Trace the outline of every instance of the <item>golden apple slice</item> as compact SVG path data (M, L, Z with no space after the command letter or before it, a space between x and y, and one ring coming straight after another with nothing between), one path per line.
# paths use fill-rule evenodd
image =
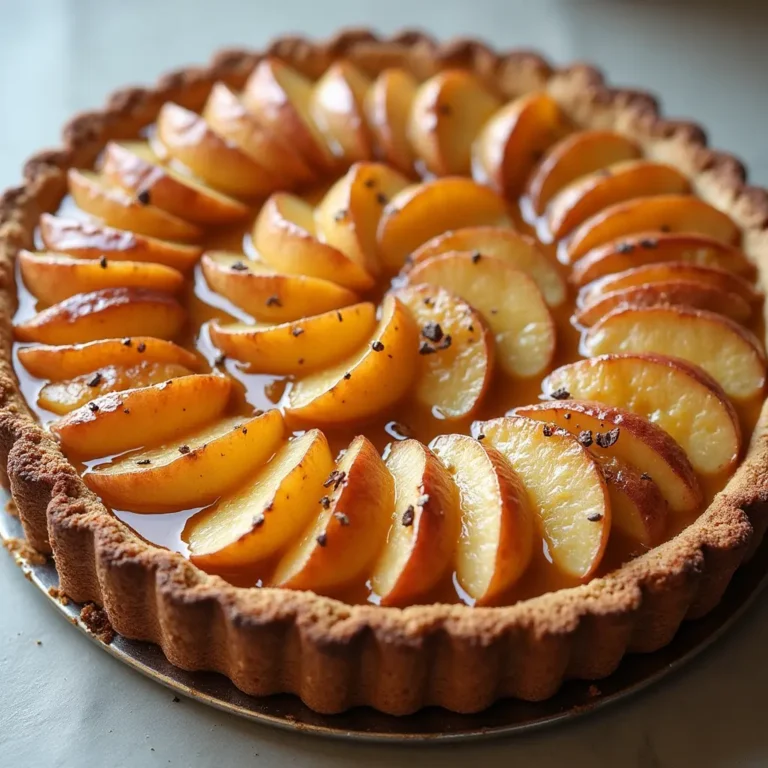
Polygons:
M551 397L571 397L582 400L592 400L626 409L658 425L674 439L686 453L696 472L708 475L718 474L732 468L740 455L741 435L737 414L724 391L703 369L677 358L645 354L610 354L569 364L555 370L542 383L542 392Z
M310 522L324 493L324 485L333 469L333 460L325 436L317 429L309 431L285 444L245 487L220 499L214 506L191 519L185 532L192 562L205 570L230 570L254 564L274 556L297 538Z
M566 137L551 148L529 179L526 191L535 213L542 215L547 206L559 191L579 178L616 163L641 157L642 151L634 140L615 132L606 130L581 131Z
M729 245L739 245L741 233L738 227L728 215L702 200L691 195L680 195L670 194L636 199L623 202L610 206L586 220L573 232L564 255L566 263L572 263L592 249L622 237L650 230L665 233L694 233L704 235Z
M33 341L45 344L75 344L113 337L154 335L159 338L169 339L178 335L185 322L185 311L177 301L166 294L143 289L125 288L110 288L84 294L78 294L53 305L13 328L18 341Z
M523 96L505 105L486 123L474 142L472 150L474 177L481 183L488 184L499 193L510 199L518 197L524 188L526 181L542 155L550 146L563 137L568 130L568 126L556 101L547 94L539 92Z
M271 410L253 418L233 417L221 420L157 448L131 453L112 462L98 465L83 477L87 485L113 508L135 511L165 512L199 507L214 502L218 497L248 480L274 455L284 441L284 421L279 411Z
M263 196L269 194L276 186L275 180L265 169L231 143L214 133L202 117L172 102L166 102L162 107L157 119L157 137L165 150L173 159L181 163L202 180L226 194L245 197Z
M606 167L573 182L561 190L552 200L547 209L547 220L550 231L556 239L563 238L586 220L609 206L637 198L661 195L686 194L690 192L690 184L686 176L672 166L643 160L629 160Z
M428 283L442 287L465 300L482 315L494 335L499 363L508 375L524 378L539 374L549 366L554 355L556 340L555 325L545 301L533 280L501 259L468 252L452 252L420 262L409 273L409 283Z
M449 69L436 74L420 86L413 100L408 127L408 138L419 160L429 172L437 176L456 175L469 175L471 171L471 154L472 142L483 126L501 105L500 100L486 89L482 82L470 72L458 69Z
M504 456L494 448L482 444L469 436L452 434L438 437L429 446L446 468L459 488L461 517L461 534L459 538L456 559L456 578L466 593L480 604L491 602L514 584L526 570L533 554L534 525L533 516L525 487Z
M66 451L76 454L83 459L107 456L136 448L153 446L209 423L221 415L227 405L232 385L231 378L210 374L195 374L170 380L156 385L103 395L52 424L50 429L59 439Z
M434 256L442 255L451 251L464 251L479 252L483 255L496 257L509 262L514 268L526 273L534 280L550 307L560 306L565 300L567 294L565 284L556 267L552 264L534 239L520 234L508 227L477 226L459 229L446 232L431 239L414 251L409 261L411 266Z
M414 157L407 134L407 129L412 105L419 83L406 69L390 68L381 72L367 92L364 105L368 126L373 135L378 153L386 163L409 175L413 175Z
M534 519L547 545L548 555L555 566L566 575L582 580L588 579L599 566L608 540L611 524L611 510L606 483L597 461L574 437L560 429L545 429L534 420L517 416L512 416L473 424L473 432L477 438L499 450L511 465L527 492Z
M203 273L209 286L261 322L281 323L300 319L307 315L316 315L358 302L358 296L350 290L330 281L308 276L292 274L282 274L262 263L250 260L245 255L222 252L211 252L204 255L201 264Z
M399 173L380 163L357 163L327 191L315 212L316 227L321 240L336 248L362 267L371 275L378 275L381 271L378 255L377 230L385 205L398 193L409 185L409 181Z
M376 306L371 303L360 303L346 308L304 318L298 321L276 325L238 323L222 325L214 321L209 328L212 342L227 356L251 364L253 372L279 374L299 374L324 368L339 362L361 349L370 337L376 325Z
M176 364L192 370L200 369L200 360L194 354L171 342L147 336L97 340L84 344L57 346L38 345L20 348L17 353L19 360L31 375L53 381L74 378L94 371L103 366L133 367L145 362Z
M506 204L503 199L487 188L463 177L449 177L409 187L397 194L389 203L379 224L377 235L382 263L385 270L395 272L402 267L408 255L425 242L448 230L480 225L511 226Z
M702 501L702 493L693 469L684 451L664 430L642 417L620 408L584 401L563 400L555 402L544 402L515 409L515 414L548 423L577 436L581 443L595 454L617 458L648 474L656 483L673 512L687 514L697 511Z
M326 495L319 500L317 517L281 560L272 580L275 585L293 589L310 590L319 594L326 594L340 588L362 584L385 541L395 503L394 480L375 448L364 436L357 436L336 464L335 473L328 477Z
M468 416L478 408L491 382L494 359L494 340L482 317L468 304L450 292L434 285L421 284L406 286L397 290L394 294L410 312L420 330L418 371L416 376L415 397L441 418L456 419Z
M382 605L409 605L429 598L429 593L443 578L452 566L460 532L460 508L459 491L448 472L430 450L416 440L409 439L393 444L386 460L386 466L394 478L395 504L388 533L380 556L374 567L371 579L372 590L380 597Z
M264 125L278 135L316 171L322 173L327 173L335 167L337 162L310 112L313 84L298 72L274 57L267 57L259 62L247 82L241 97L246 107L257 116Z
M248 111L238 96L223 83L219 82L213 86L203 112L203 117L213 131L227 141L233 144L260 166L265 169L280 187L289 188L313 181L315 175L304 160L290 146L281 136L261 123L258 116Z
M286 412L300 419L323 423L346 422L367 418L397 403L408 392L416 369L418 338L418 331L408 310L392 295L385 297L381 307L381 319L368 345L341 363L295 382L287 395Z
M80 220L63 218L44 213L39 220L40 235L44 245L50 251L67 254L79 258L99 260L105 256L112 261L137 261L163 264L183 272L190 270L203 252L200 247L169 242Z
M69 190L76 205L82 210L101 220L109 226L124 230L130 230L142 235L168 240L200 240L203 233L198 226L181 219L149 203L144 203L138 196L134 196L117 187L108 185L105 179L94 172L69 168L68 179Z
M332 281L354 290L367 290L374 286L375 280L360 264L331 245L319 240L312 207L299 197L286 193L276 193L269 198L262 208L254 226L253 236L255 245L263 260L275 268L290 274L300 274Z
M146 262L115 261L111 263L105 256L99 261L91 259L82 259L50 252L37 253L21 250L17 256L23 281L30 293L45 304L53 304L77 294L119 287L151 290L160 292L177 293L184 283L183 275L177 270L164 265Z
M583 340L584 348L589 355L616 353L654 353L681 358L701 367L717 381L729 397L738 400L746 400L757 396L763 392L766 373L766 360L761 344L752 333L728 318L706 311L673 306L638 308L619 308L604 317L587 332Z

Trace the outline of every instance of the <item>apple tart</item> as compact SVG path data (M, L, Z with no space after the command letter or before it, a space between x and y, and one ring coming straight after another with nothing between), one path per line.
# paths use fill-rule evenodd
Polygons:
M333 713L361 704L399 715L434 704L460 712L479 711L500 697L547 698L568 678L598 679L613 671L627 652L651 652L670 641L683 620L702 616L719 602L734 572L761 541L768 517L763 294L768 247L766 191L748 187L739 161L708 149L700 127L661 118L652 95L608 87L595 69L580 64L558 70L532 52L495 52L474 40L443 44L411 31L388 39L351 30L323 43L284 37L264 52L224 51L207 68L178 71L151 88L118 91L102 111L77 116L64 130L64 147L30 159L22 186L5 193L0 206L0 263L5 314L0 439L7 479L30 544L55 558L63 594L103 606L117 633L159 644L172 663L189 670L217 670L253 696L292 691L318 712Z

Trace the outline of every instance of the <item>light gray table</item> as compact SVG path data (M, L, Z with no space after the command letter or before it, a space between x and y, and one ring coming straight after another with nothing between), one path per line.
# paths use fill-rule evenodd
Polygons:
M501 46L525 45L542 49L559 62L589 58L611 71L613 81L660 91L669 114L697 118L710 128L711 143L745 157L755 182L768 184L768 100L768 4L761 0L738 2L631 2L619 0L353 0L242 0L0 0L0 187L16 183L23 159L38 148L56 144L61 123L74 111L98 105L110 90L127 83L152 80L165 69L205 60L216 47L237 44L261 46L272 36L294 30L324 36L344 24L368 24L389 32L405 25L420 25L442 36L477 34ZM768 599L763 599L726 639L684 671L636 700L568 726L527 737L476 745L407 749L340 744L266 729L188 701L173 703L173 693L128 670L64 623L4 554L0 557L0 766L335 766L507 766L511 765L663 768L683 766L768 766L768 664Z

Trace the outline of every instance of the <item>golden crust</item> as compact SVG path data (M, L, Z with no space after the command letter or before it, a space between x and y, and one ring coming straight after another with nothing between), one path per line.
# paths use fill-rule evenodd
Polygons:
M654 98L642 92L608 89L599 71L582 63L557 71L537 54L525 51L497 53L473 39L439 44L420 32L407 31L383 40L366 30L349 30L322 44L295 37L278 39L264 54L235 50L220 51L207 68L182 70L163 77L153 89L132 88L114 93L103 111L80 114L65 127L63 149L40 153L25 165L23 186L6 191L0 202L0 451L27 538L38 551L54 553L63 593L80 602L103 606L110 625L124 636L158 643L171 662L187 670L219 670L249 695L295 692L310 708L329 714L363 703L388 713L405 714L431 704L462 712L479 711L503 696L537 701L552 695L566 678L598 679L614 670L625 653L654 651L670 641L683 619L701 616L717 604L737 567L758 545L768 524L768 406L764 407L744 461L725 489L695 523L672 540L603 578L503 608L432 605L398 609L348 605L310 593L273 589L241 589L200 571L180 555L146 543L113 516L85 486L51 437L37 425L24 403L11 365L11 318L15 307L14 262L18 250L30 246L38 215L55 209L66 190L66 169L90 164L109 139L134 137L140 127L153 121L162 103L170 99L190 108L200 108L215 80L239 87L263 55L277 55L312 77L320 74L335 57L344 56L371 73L396 64L423 78L447 66L469 67L506 98L546 88L576 122L588 128L612 128L639 140L648 155L672 163L691 177L696 193L730 215L743 230L745 250L758 267L763 288L768 286L768 191L745 185L745 170L736 158L707 149L703 131L697 125L660 119Z

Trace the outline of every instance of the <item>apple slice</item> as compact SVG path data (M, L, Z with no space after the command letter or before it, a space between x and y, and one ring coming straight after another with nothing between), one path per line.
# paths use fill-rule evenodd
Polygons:
M20 361L32 376L53 381L68 379L92 372L103 366L131 367L146 362L176 364L192 370L199 370L200 359L192 353L171 342L147 336L121 338L105 339L77 345L52 346L40 345L20 348L17 353Z
M53 305L14 327L15 338L20 341L33 341L45 344L75 344L113 337L153 335L159 338L169 339L178 335L185 322L185 311L175 299L163 293L136 288L110 288L84 294L78 294Z
M274 556L297 538L310 522L324 491L324 485L333 469L333 460L325 436L315 428L286 443L244 488L223 497L211 508L192 518L185 531L192 562L205 570L230 570L252 565Z
M442 435L431 442L430 448L446 468L459 488L461 517L461 534L459 538L456 559L456 576L460 585L468 595L481 604L492 602L513 585L527 569L533 553L534 529L533 513L523 483L504 456L497 450L465 435Z
M416 369L418 331L407 309L394 296L388 295L381 304L381 319L368 345L341 363L295 382L287 394L286 413L303 420L326 423L347 422L367 418L397 403L409 389Z
M554 307L561 305L566 299L566 286L556 267L552 264L534 239L520 234L509 227L477 226L448 231L429 240L413 252L407 266L416 264L434 256L442 255L451 251L464 251L479 252L483 255L496 257L509 262L514 268L526 273L534 280L549 306Z
M357 295L350 290L330 281L302 275L282 274L262 263L250 260L245 255L222 252L209 252L204 255L201 264L203 274L209 286L261 322L281 323L300 319L307 315L315 315L350 305L358 301Z
M486 89L482 82L474 75L466 70L449 69L438 73L422 84L418 89L413 100L408 127L408 138L419 160L429 172L437 176L456 175L469 175L471 171L471 154L472 142L485 123L501 106L500 100Z
M394 294L410 312L421 332L419 343L419 359L415 390L415 397L435 415L445 419L459 419L468 416L478 408L491 383L494 359L494 340L482 317L468 304L450 292L434 285L420 284L406 286L397 290Z
M141 447L156 445L209 423L221 415L227 405L232 385L231 378L210 374L194 374L147 387L133 389L101 396L51 425L51 430L60 440L65 450L85 459L106 456Z
M379 224L377 235L382 263L385 270L395 272L402 267L408 255L425 242L447 230L480 225L511 226L506 204L503 199L487 188L463 177L447 177L406 188L394 197L386 208Z
M738 227L729 216L702 200L691 195L677 195L671 194L634 199L610 206L586 220L573 232L563 256L566 263L570 264L586 254L592 249L622 237L650 230L665 233L695 233L707 236L729 245L739 245L741 233Z
M584 348L589 355L616 353L654 353L681 358L701 367L717 381L729 397L738 400L747 400L762 394L765 385L766 367L765 355L760 343L752 333L728 318L706 311L673 306L638 308L619 308L604 317L587 332L583 340Z
M672 166L640 159L621 162L596 171L573 182L561 190L552 200L547 209L548 226L554 238L559 239L564 237L589 218L610 206L636 198L663 195L686 194L690 192L690 183L685 175Z
M521 193L529 176L544 152L568 132L569 127L557 102L548 94L539 92L523 96L505 105L487 122L475 140L472 149L474 178L481 183L487 184L508 199L517 198Z
M308 165L279 134L262 124L258 116L248 111L238 96L222 82L216 82L213 87L204 108L203 117L213 131L226 141L231 142L258 165L266 170L280 188L290 188L313 181L316 176Z
M656 483L673 512L687 514L697 511L702 503L702 493L693 469L684 451L664 430L642 417L623 409L585 401L562 400L555 402L544 402L515 409L515 414L552 424L577 436L580 442L596 454L610 457L614 456L632 465L642 473L647 473Z
M213 502L224 493L250 479L275 453L284 441L284 421L279 411L271 410L253 418L233 417L221 420L158 448L131 453L112 462L95 466L84 477L86 484L113 508L142 512L164 512L199 507Z
M367 92L364 107L368 126L373 136L377 151L384 161L406 174L413 175L414 157L407 134L408 122L419 82L407 70L396 68L382 70Z
M360 303L346 308L308 317L298 321L276 325L252 325L240 323L222 325L214 321L209 328L212 342L229 357L249 363L252 367L253 372L279 374L298 374L324 368L339 362L361 349L372 333L376 325L376 306L371 303Z
M87 293L103 289L122 288L146 289L159 292L178 293L184 282L183 275L177 270L164 265L145 262L118 261L110 262L105 256L99 261L91 259L82 259L50 252L37 253L21 250L17 256L24 284L33 296L45 304L53 304L79 293Z
M545 428L534 420L517 416L511 416L473 424L473 434L485 444L495 447L509 462L526 490L536 523L546 543L548 555L554 565L564 574L580 580L587 580L599 567L609 536L611 524L611 510L606 483L597 461L574 437L562 430Z
M399 173L380 163L357 163L327 191L315 212L316 227L321 240L337 249L372 275L377 275L382 271L378 256L377 229L385 205L398 193L409 185L409 181Z
M555 352L556 332L553 320L545 301L533 280L501 259L468 252L452 252L420 262L409 273L410 284L427 283L442 287L465 300L481 314L494 335L499 365L511 376L525 378L539 374L550 365Z
M357 436L338 461L334 471L328 479L326 494L318 501L319 514L283 557L272 579L275 585L291 589L310 590L318 594L327 594L341 588L362 584L385 541L395 503L394 480L375 448L364 436Z
M548 204L559 191L579 178L619 162L640 158L643 152L636 142L621 134L607 130L580 131L566 137L553 146L548 152L529 179L526 192L531 202L534 212L540 215L544 213Z
M686 453L694 469L701 474L715 475L732 468L740 455L741 435L737 414L722 388L703 369L677 358L645 354L610 354L569 364L555 370L542 383L542 391L549 397L571 397L581 400L592 400L626 409L658 425L674 439Z
M447 574L452 565L460 531L460 508L459 491L450 474L430 450L416 440L410 439L392 444L385 465L394 478L395 505L388 534L381 554L373 569L370 584L385 606L403 606L429 599L429 593Z
M85 212L101 220L109 226L124 230L131 230L139 234L166 240L201 240L203 232L198 226L181 219L149 203L142 202L144 197L133 196L118 187L110 186L104 178L91 171L69 168L68 177L69 190L76 205Z
M269 198L262 208L254 226L253 236L255 246L263 260L275 268L291 274L302 274L332 281L354 290L367 290L373 287L375 280L360 264L333 246L319 241L312 207L299 197L286 193L276 193Z
M163 264L183 272L190 270L197 261L203 251L200 247L169 242L76 219L69 219L45 213L40 218L39 226L40 236L46 248L54 252L65 253L79 258L99 260L105 256L112 261L137 261Z

